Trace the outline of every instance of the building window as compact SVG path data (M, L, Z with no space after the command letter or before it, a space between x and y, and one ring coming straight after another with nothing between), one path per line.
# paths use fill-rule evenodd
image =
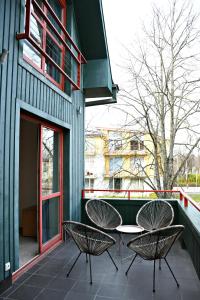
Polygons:
M85 166L86 174L93 174L94 172L94 166L95 164L94 157L86 157L85 160Z
M130 162L130 166L131 170L133 173L141 176L144 175L144 170L145 164L144 157L132 157Z
M144 190L144 181L139 179L131 179L130 184L130 189L132 189L139 190L137 189L141 190Z
M94 187L94 179L92 178L85 178L85 189L93 189Z
M144 141L135 140L131 140L130 143L130 150L134 151L135 150L144 150Z
M95 141L92 141L88 139L86 139L85 144L85 152L94 153L96 148L96 144Z
M122 189L122 178L110 178L109 181L109 189L114 190L118 190Z
M122 168L122 157L112 157L114 158L110 158L110 171L111 173L115 173L121 170Z
M122 140L109 140L109 150L112 151L121 150L122 148Z
M66 11L67 13L67 18L70 18L70 6L65 0L51 0L47 1L37 0L26 0L25 33L16 34L18 39L24 39L23 55L26 60L41 72L57 86L69 95L71 91L71 86L74 89L80 89L81 76L81 63L85 63L85 60L78 48L71 38L68 32L71 27L70 22L66 18Z
M109 149L110 151L121 150L122 148L122 141L121 132L115 131L109 131Z

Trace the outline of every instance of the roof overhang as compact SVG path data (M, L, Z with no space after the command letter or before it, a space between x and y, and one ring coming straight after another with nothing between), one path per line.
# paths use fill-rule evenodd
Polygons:
M110 63L107 41L105 27L102 5L102 0L74 0L74 7L76 18L79 35L80 43L81 50L83 54L87 61L87 64L84 66L83 87L86 98L97 98L92 105L100 105L112 103L116 102L116 93L118 90L113 82ZM102 96L110 99L108 102L99 100ZM86 106L92 106L88 104L86 102ZM113 98L113 101L110 100Z

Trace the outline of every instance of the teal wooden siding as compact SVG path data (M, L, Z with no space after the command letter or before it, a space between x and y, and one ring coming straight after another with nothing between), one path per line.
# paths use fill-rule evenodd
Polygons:
M65 159L64 174L64 218L80 219L80 202L81 190L83 187L83 171L84 121L84 97L82 91L75 91L70 98L51 84L48 80L33 68L23 61L22 54L22 42L16 41L16 33L23 31L23 27L24 0L0 0L0 54L4 48L9 50L8 58L4 64L0 65L0 281L8 277L18 266L18 248L19 244L18 235L18 195L19 191L18 187L19 171L19 115L20 109L26 110L60 125L64 128L65 149L64 155ZM5 262L11 261L11 270L7 272L4 271ZM78 33L73 32L73 36L78 36ZM81 106L81 114L78 113Z

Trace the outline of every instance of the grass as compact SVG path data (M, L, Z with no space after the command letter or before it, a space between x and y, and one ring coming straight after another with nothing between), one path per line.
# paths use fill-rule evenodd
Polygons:
M200 194L189 194L190 197L195 201L200 203Z

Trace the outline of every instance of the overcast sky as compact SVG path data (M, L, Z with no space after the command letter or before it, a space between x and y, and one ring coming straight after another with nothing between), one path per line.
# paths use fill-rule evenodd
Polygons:
M123 57L125 54L124 45L129 46L133 43L136 38L140 33L141 27L143 22L148 22L151 18L152 6L154 2L163 8L168 5L168 0L141 0L137 1L133 0L102 0L103 6L106 30L109 52L112 70L113 81L120 86L124 84L125 78L120 67L119 66L123 64ZM86 108L86 127L93 127L97 126L104 127L115 127L123 124L125 116L115 111L111 113L108 111L108 107L100 106L94 108ZM194 5L196 12L200 12L200 0L190 0ZM183 2L185 0L179 0L179 2Z

